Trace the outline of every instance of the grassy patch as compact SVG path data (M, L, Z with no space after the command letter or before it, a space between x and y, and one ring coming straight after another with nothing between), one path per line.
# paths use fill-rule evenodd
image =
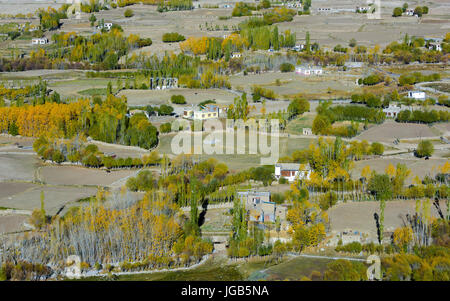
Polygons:
M450 84L448 83L431 83L433 84L429 84L425 85L425 87L429 87L442 92L450 93Z
M95 96L97 95L102 96L106 96L107 92L107 89L105 88L91 88L86 90L78 91L77 93L84 96Z
M303 128L311 128L313 123L314 117L312 114L307 114L292 120L287 124L286 131L291 134L295 134L300 135L302 134Z
M255 279L251 280L257 280L261 279L268 280L300 280L303 276L309 277L312 271L318 271L322 273L326 270L327 264L333 261L332 259L312 258L298 257L287 261L264 270L264 273L260 273L257 275L253 275ZM259 279L254 276L259 276Z

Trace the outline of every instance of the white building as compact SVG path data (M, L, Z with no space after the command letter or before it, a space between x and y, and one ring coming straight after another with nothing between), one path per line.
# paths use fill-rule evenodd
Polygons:
M303 135L312 135L312 129L310 128L303 128L302 133L303 131Z
M430 50L442 51L442 48L440 43L430 43L428 47L429 51Z
M322 67L296 67L296 71L294 71L298 74L309 76L310 75L321 75L323 74L323 70Z
M414 16L414 9L408 9L405 11L405 15L410 16Z
M234 58L241 58L242 54L239 52L235 52L233 53L232 53L231 57Z
M296 45L291 49L295 51L300 51L304 49L305 47L305 45L303 44L299 44L301 45Z
M408 91L407 97L410 98L418 100L425 100L426 98L426 93L422 91Z
M32 45L44 45L48 43L49 42L48 39L44 37L45 38L33 38L32 41Z
M398 114L402 109L401 106L394 105L390 104L388 107L383 109L383 111L385 114L387 118L396 118Z
M109 30L111 29L113 24L111 23L104 23L103 25L101 24L96 27L99 30L106 29L104 30Z
M287 179L289 182L293 182L297 179L310 179L311 169L309 165L310 164L288 163L277 163L275 166L275 175L276 179L278 179L282 177Z
M183 112L183 118L198 120L204 120L218 118L219 116L219 112L220 110L218 106L213 104L208 104L203 107L199 108L197 108L193 106L185 108Z

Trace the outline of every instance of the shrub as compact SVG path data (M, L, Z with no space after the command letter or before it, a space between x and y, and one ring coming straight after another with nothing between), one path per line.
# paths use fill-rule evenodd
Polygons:
M134 16L134 13L132 9L126 9L124 13L124 17L129 18Z
M427 140L421 140L423 141L419 142L416 152L416 156L419 157L428 157L432 155L434 151L434 147L431 141Z
M163 133L167 133L171 132L171 123L168 122L163 124L160 127L160 132Z
M163 34L162 41L166 43L173 42L177 42L184 41L186 37L176 32L171 32L173 33L167 33Z
M401 7L398 7L394 8L392 16L395 17L403 16L402 15L403 11Z
M283 72L290 72L294 71L295 67L295 66L289 63L282 63L280 66L280 71Z
M334 249L338 252L343 252L356 253L356 254L360 253L363 249L362 245L358 242L356 241L347 244L343 246L339 246Z
M186 101L184 96L182 95L172 95L171 98L171 102L175 104L186 104Z
M371 150L370 150L372 154L377 155L382 155L384 152L384 145L378 142L373 142L371 146Z

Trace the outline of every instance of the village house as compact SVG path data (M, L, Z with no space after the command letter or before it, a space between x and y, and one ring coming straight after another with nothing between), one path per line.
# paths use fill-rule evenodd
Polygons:
M213 104L208 104L204 106L199 108L193 106L185 108L183 112L183 118L189 119L200 120L204 120L218 118L219 116L219 112L220 110L218 106Z
M296 72L297 74L306 75L304 76L315 75L321 75L323 74L323 70L322 67L312 67L308 66L310 67L296 67L295 73Z
M408 16L414 16L414 9L407 9L404 14Z
M241 58L242 54L239 52L235 52L233 53L232 53L231 57L234 58Z
M303 128L302 132L304 136L305 135L312 135L312 129L310 128Z
M310 179L311 169L309 165L310 164L288 163L277 163L275 166L275 177L278 181L281 177L286 178L289 182L293 182L297 179Z
M396 118L398 114L401 110L401 106L394 105L390 104L388 107L383 109L383 112L387 118Z
M265 222L275 222L278 216L279 220L284 220L286 216L286 207L275 203L271 201L271 196L270 192L262 191L256 191L249 190L245 191L241 191L237 193L238 197L244 205L246 210L249 217L249 221L264 223Z
M44 45L49 43L48 39L44 37L45 38L33 38L32 41L32 45Z
M305 47L305 45L303 44L299 44L301 45L295 45L292 49L292 50L297 51L302 51Z
M442 51L442 47L440 43L435 42L431 42L430 44L429 42L428 49L431 50Z
M112 28L113 24L111 23L105 23L102 25L103 24L99 24L96 28L99 30L105 29L106 30L110 30Z
M408 91L407 97L410 98L417 100L425 100L426 98L426 93L422 91Z

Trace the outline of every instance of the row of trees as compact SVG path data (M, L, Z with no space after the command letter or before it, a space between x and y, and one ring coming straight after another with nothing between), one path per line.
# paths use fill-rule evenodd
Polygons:
M429 111L417 110L409 111L411 110L404 110L399 112L397 116L396 121L401 122L423 123L446 122L449 120L449 112L444 110L433 110Z
M97 140L112 143L118 143L143 147L148 149L156 145L158 140L156 128L150 123L144 114L137 114L131 117L127 117L127 110L126 97L119 98L109 94L104 102L98 103L91 105L88 99L76 101L68 104L59 103L48 103L33 106L27 105L20 107L6 107L0 108L0 132L9 132L12 127L17 127L18 134L25 136L39 137L43 135L49 135L53 137L67 138L71 138L80 133L85 133Z

